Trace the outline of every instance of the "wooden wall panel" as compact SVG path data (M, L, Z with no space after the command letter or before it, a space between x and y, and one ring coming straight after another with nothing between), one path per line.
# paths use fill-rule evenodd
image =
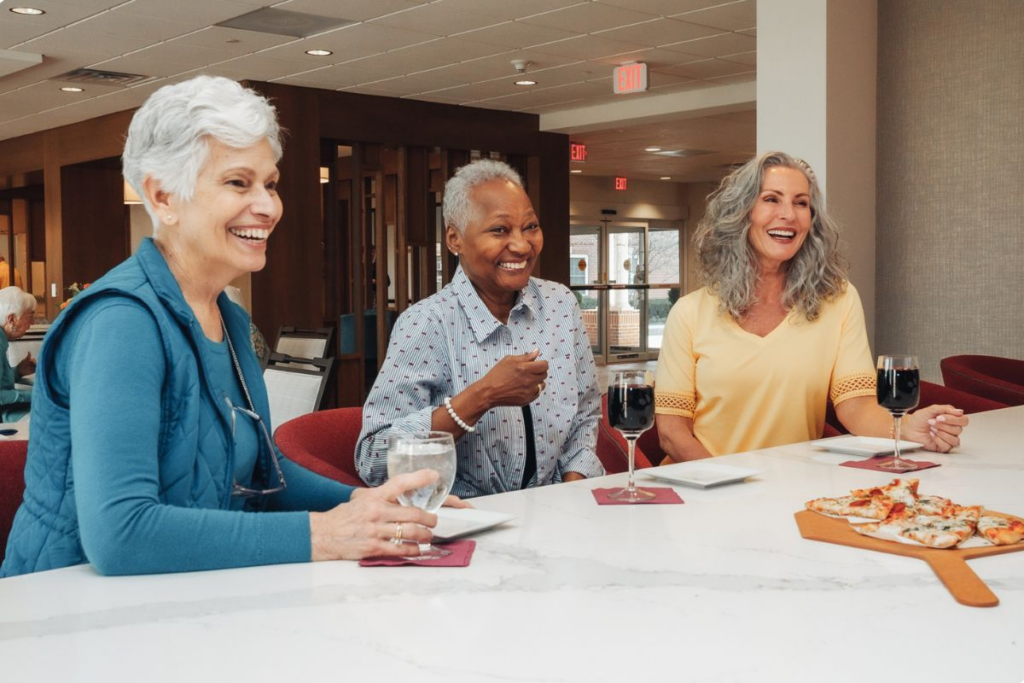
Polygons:
M551 133L539 133L544 149L535 164L531 165L529 185L537 185L535 191L540 197L534 203L544 231L545 245L540 259L541 277L569 285L569 139L566 135Z
M62 273L65 286L73 282L93 282L129 256L129 243L119 159L115 158L106 161L64 166L60 172L62 229L63 262ZM64 293L59 290L57 299L64 297Z
M320 142L316 91L264 83L249 84L272 99L278 108L280 124L288 131L284 139L285 153L280 165L281 177L279 191L284 207L283 216L268 243L267 267L252 276L253 320L273 345L280 326L317 327L323 322L323 225L319 182Z

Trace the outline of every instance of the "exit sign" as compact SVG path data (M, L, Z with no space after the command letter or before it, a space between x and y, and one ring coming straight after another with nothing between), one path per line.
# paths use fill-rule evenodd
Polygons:
M570 143L570 160L573 162L585 162L587 157L587 148L585 143Z
M615 68L613 74L613 91L617 94L625 94L646 91L648 87L648 80L647 65L644 63L632 63L624 65Z
M615 177L615 190L618 190L622 191L627 190L627 182L628 182L626 177Z

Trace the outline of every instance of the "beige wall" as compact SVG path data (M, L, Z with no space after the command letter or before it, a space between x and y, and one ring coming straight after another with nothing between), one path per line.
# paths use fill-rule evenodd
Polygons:
M573 175L570 179L570 215L589 218L602 218L601 209L613 209L618 212L614 219L625 220L629 219L679 221L687 219L688 208L686 185L669 181L646 181L629 179L627 191L614 191L614 178L608 177Z
M1024 3L1019 0L954 1L950 0L892 0L878 4L878 174L877 185L876 352L918 354L926 380L939 379L938 360L954 354L975 353L1024 358L1024 191Z

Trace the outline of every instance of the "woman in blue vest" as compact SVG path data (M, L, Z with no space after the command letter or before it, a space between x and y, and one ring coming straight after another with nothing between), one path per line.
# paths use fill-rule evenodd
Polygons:
M123 155L124 176L144 200L155 230L134 255L77 296L52 326L38 360L24 498L14 523L0 575L9 576L89 562L102 574L154 573L414 553L417 546L393 541L428 542L436 517L395 503L397 493L430 483L437 475L427 470L404 476L377 490L356 490L316 475L283 458L268 434L269 408L259 365L249 343L249 317L222 292L233 279L265 267L267 242L282 214L277 165L282 153L275 110L263 97L224 78L199 77L156 91L133 117Z

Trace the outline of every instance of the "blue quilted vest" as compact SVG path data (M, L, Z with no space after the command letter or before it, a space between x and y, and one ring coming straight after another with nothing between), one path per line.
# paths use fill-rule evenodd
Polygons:
M31 419L31 433L25 476L26 492L13 524L0 576L11 576L88 562L79 539L68 408L53 392L51 384L59 346L69 323L98 297L129 297L149 310L160 329L168 370L162 397L163 415L158 450L161 503L183 507L225 509L230 507L233 466L229 408L213 389L206 368L210 366L202 330L161 254L151 239L146 239L136 253L77 296L52 325L39 355ZM260 367L249 343L234 344L257 411L268 420L269 408ZM218 303L232 339L249 341L249 320L247 314L222 294ZM270 472L268 454L262 443L257 474ZM115 391L118 379L113 371L110 389Z

